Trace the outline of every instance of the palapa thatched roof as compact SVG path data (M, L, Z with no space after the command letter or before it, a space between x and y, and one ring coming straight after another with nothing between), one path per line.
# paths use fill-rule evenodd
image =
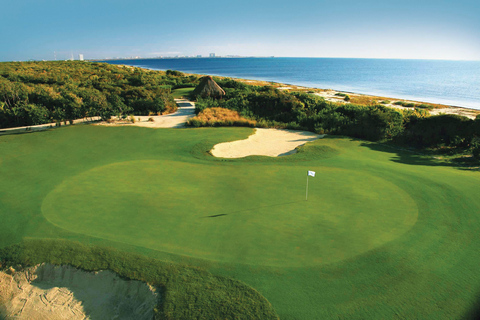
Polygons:
M204 97L220 98L225 95L225 91L215 82L211 76L206 76L202 78L201 77L199 85L194 89L193 94L196 98L197 96Z

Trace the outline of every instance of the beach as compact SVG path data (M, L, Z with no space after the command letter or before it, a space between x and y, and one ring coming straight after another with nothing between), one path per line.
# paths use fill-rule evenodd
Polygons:
M190 74L208 75L241 79L249 79L251 83L284 84L278 87L301 87L319 90L330 90L379 97L390 97L396 100L404 100L448 106L476 109L480 109L480 61L418 60L385 59L323 58L248 58L199 58L177 59L173 58L153 59L109 60L104 62L119 65L128 65L153 70L176 70Z
M244 83L250 85L271 86L284 91L298 91L310 93L317 95L323 98L327 101L338 103L348 103L368 105L385 105L383 106L399 109L414 110L416 107L411 107L399 105L398 103L419 105L428 104L434 107L429 111L431 115L448 114L464 116L474 120L480 113L480 94L479 92L478 102L472 102L467 104L470 106L465 106L460 103L448 104L437 103L435 98L431 99L408 99L393 95L382 96L362 93L355 91L350 91L342 90L338 87L324 88L287 83L233 76L227 76L218 71L210 74L222 78L230 78ZM138 67L142 69L156 71L160 69L150 67L145 62L134 60L121 60L122 64L118 61L104 61L130 68L134 67ZM203 73L183 72L187 75L200 76L204 75ZM345 95L349 95L350 101L345 101ZM373 89L365 89L365 91L376 91ZM176 60L174 59L160 59L163 60ZM185 60L196 60L194 59L182 59ZM156 61L156 59L151 59L151 61ZM478 108L473 107L477 104Z

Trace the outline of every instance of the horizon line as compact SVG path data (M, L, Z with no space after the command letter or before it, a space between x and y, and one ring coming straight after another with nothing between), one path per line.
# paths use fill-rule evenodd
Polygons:
M224 59L247 58L283 58L306 59L354 59L377 60L423 60L446 61L465 61L480 62L480 59L456 59L434 58L389 58L367 57L331 57L327 56L323 57L318 57L312 56L308 57L304 56L275 56L271 55L259 56L253 56L228 55L211 57L207 56L198 57L196 56L183 56L146 57L132 58L127 57L119 58L111 58L89 59L85 60L92 61L122 60L139 60L162 59L179 59L177 60L186 59ZM45 60L48 61L55 61L53 60Z
M275 56L271 55L267 56L254 56L226 55L221 55L213 57L210 57L206 55L201 57L184 55L185 56L143 57L134 58L130 57L108 58L96 58L86 59L83 61L104 61L127 60L135 61L136 60L170 59L176 59L180 60L185 59L229 59L262 58L270 58L268 59L279 58L304 59L342 59L375 60L412 60L435 61L455 61L476 62L480 62L480 59L456 59L434 58L390 58L368 57L331 57L327 56L323 57L307 56ZM29 59L27 60L1 60L0 62L8 63L9 62L29 62L52 61L82 61L77 59L72 60L70 59Z

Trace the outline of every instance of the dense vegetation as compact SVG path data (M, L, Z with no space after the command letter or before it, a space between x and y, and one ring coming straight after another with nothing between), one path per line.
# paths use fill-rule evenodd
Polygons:
M240 116L238 112L233 110L222 108L214 107L212 108L207 108L203 110L196 116L187 121L187 125L195 127L218 126L235 126L239 127L241 126L252 127L256 127L256 121L246 119Z
M128 67L122 67L101 63L94 63L74 61L56 62L22 62L0 63L0 128L35 125L46 123L69 121L75 119L87 117L99 116L104 119L108 119L112 116L126 116L130 114L146 115L151 114L158 114L175 110L176 106L171 93L171 89L193 86L198 77L192 76L188 77L177 71L157 72Z
M270 303L255 290L238 281L219 276L215 276L204 270L161 261L135 254L123 252L110 248L84 245L80 243L60 240L27 240L19 244L0 249L0 267L18 266L27 267L45 262L58 265L70 265L87 271L110 270L125 278L147 282L161 289L161 300L156 309L156 319L278 319Z
M314 132L348 136L373 141L391 141L398 144L420 148L446 149L452 152L468 152L478 155L480 146L480 117L473 121L463 116L451 115L430 116L423 106L419 105L415 110L403 110L386 107L382 105L337 104L311 94L298 92L291 93L280 91L270 87L251 86L229 79L216 79L217 83L224 88L226 95L224 99L217 100L209 98L205 99L199 98L196 104L197 114L206 108L217 107L228 108L239 112L241 116L257 121L257 126L270 126L294 129L310 130Z
M114 116L125 117L130 114L144 115L171 112L176 108L171 91L177 88L176 98L186 94L199 82L197 76L186 76L181 72L169 70L165 72L97 63L67 61L63 62L24 62L0 64L0 128L68 121L78 118L100 116L103 120ZM226 119L214 122L196 119L190 122L194 126L243 125L265 127L276 127L307 130L315 132L349 136L372 141L389 141L410 147L443 150L454 153L466 152L478 157L480 153L480 119L473 120L454 115L428 116L429 105L418 104L406 105L403 101L396 104L416 108L412 110L399 110L386 107L381 104L374 105L344 104L329 102L320 97L308 93L280 91L269 86L253 86L227 78L214 78L225 91L227 96L220 100L199 98L196 105L197 114L207 108L218 107L234 110L248 120Z

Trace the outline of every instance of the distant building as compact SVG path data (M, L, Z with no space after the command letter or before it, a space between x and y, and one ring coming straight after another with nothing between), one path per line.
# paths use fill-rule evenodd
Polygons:
M200 58L202 57L202 55L198 55L195 57Z
M80 61L84 61L84 55L83 54L79 54L78 56Z
M209 56L210 58L214 58L216 56L215 53L210 53Z

